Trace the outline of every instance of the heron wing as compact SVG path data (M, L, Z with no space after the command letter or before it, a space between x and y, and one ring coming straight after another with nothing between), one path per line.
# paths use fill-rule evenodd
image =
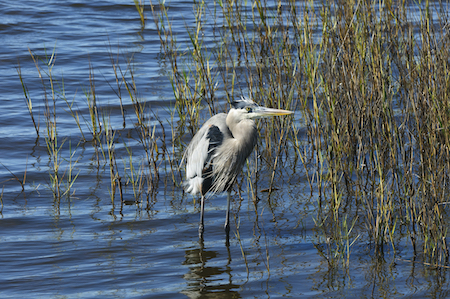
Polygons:
M222 144L225 137L229 130L226 124L226 114L222 113L216 115L209 119L195 135L186 150L183 159L186 160L186 191L192 194L197 194L203 191L206 192L212 183L212 175L211 168L215 150Z

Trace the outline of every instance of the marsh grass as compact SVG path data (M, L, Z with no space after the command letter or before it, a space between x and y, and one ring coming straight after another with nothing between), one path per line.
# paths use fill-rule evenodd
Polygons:
M340 261L348 268L352 246L359 240L369 240L378 255L389 249L395 254L399 239L399 231L406 231L415 253L436 266L448 264L448 208L450 152L448 91L450 86L449 61L448 10L441 2L421 2L413 4L358 0L326 2L297 2L198 1L192 4L196 22L186 25L189 43L178 43L172 32L170 9L162 2L151 6L155 23L158 27L163 50L172 67L171 80L181 124L193 135L199 125L199 109L206 108L210 115L222 110L225 103L244 93L265 105L296 110L298 122L288 118L279 118L259 123L262 141L257 150L260 160L248 166L247 177L252 183L252 193L258 193L256 180L258 172L270 173L269 190L274 189L273 182L281 162L304 170L317 207L316 225L327 245L330 266ZM306 134L298 135L306 129Z
M20 61L18 61L18 66L17 64L16 70L18 74L19 80L20 80L24 95L25 102L32 121L37 135L39 138L39 123L36 123L36 121L34 117L32 100L29 94L28 88L27 88L23 79L23 78L20 65Z
M72 151L72 145L69 140L68 156L64 150L67 139L58 137L58 120L57 103L58 99L65 96L64 85L64 78L56 79L53 73L57 55L56 46L50 54L45 48L43 55L38 55L29 49L30 55L34 63L40 79L43 92L45 128L44 135L45 142L48 155L49 179L48 187L52 192L56 206L58 206L62 197L70 197L73 185L78 175L73 173L73 169L79 159L73 159L76 151ZM39 126L36 126L32 110L32 101L28 93L28 90L21 76L19 67L19 77L23 87L28 108L39 139ZM63 165L67 166L64 169Z
M96 92L96 83L94 67L89 61L88 86L82 86L85 99L80 101L77 94L73 94L73 99L69 101L64 86L64 80L61 76L57 80L54 74L56 67L56 46L50 55L45 48L42 54L33 53L30 49L30 55L34 63L41 82L44 108L45 131L43 132L49 161L48 165L49 173L48 187L52 192L58 207L61 198L69 198L75 191L76 180L80 171L77 167L79 159L76 155L78 147L92 146L94 154L94 163L99 170L106 164L109 169L111 203L114 207L117 190L121 204L131 201L125 196L130 188L134 203L142 204L146 198L149 209L149 196L155 193L160 179L160 172L162 161L170 160L164 129L160 130L162 136L156 136L156 127L152 119L155 115L145 101L139 98L133 72L131 60L126 58L125 66L110 53L112 65L117 86L110 85L118 97L123 121L122 128L116 129L111 122L109 107L99 104ZM77 137L67 136L59 137L58 119L64 113L69 114L80 133L79 140L74 148L72 141ZM123 88L129 97L129 101L134 112L134 117L129 117L134 127L123 131L128 133L124 136L121 129L126 129L125 111L123 105ZM22 84L29 112L35 126L38 139L40 135L39 127L35 122L32 107L32 101L25 82L18 67L19 78ZM171 178L178 177L178 169L173 167L174 163L170 161ZM119 156L116 148L117 144L122 147ZM137 151L145 153L142 160L142 155L133 155ZM19 181L24 189L25 178ZM158 125L162 126L162 121L157 121ZM139 146L137 150L135 140Z
M88 114L82 116L80 107L65 98L62 81L52 78L55 54L44 56L45 73L38 64L36 55L30 52L42 81L45 106L45 138L48 150L51 187L56 197L62 197L61 183L64 179L66 191L75 185L73 150L69 155L69 172L60 172L63 140L58 137L56 103L63 100L81 133L80 143L94 146L97 164L108 165L112 206L118 189L121 205L129 200L125 197L132 193L134 202L149 210L160 183L179 187L182 176L178 163L187 142L207 117L218 112L226 111L231 100L246 94L265 106L296 110L295 117L276 118L259 122L260 140L244 171L245 176L238 181L237 193L247 189L257 212L258 194L266 190L270 208L274 208L272 195L280 181L279 168L294 169L303 176L293 176L289 184L300 184L298 177L306 178L311 192L310 203L314 205L317 237L316 247L332 269L341 266L348 269L353 246L360 242L368 243L375 254L394 253L408 240L416 255L434 267L446 267L448 259L450 140L450 104L448 100L450 48L448 10L439 3L416 3L412 8L405 3L378 2L358 0L326 2L195 1L193 5L194 22L186 24L187 42L178 42L173 30L170 6L163 1L150 6L161 44L161 51L169 68L168 75L175 99L168 121L159 118L138 91L130 58L124 64L110 52L115 84L110 85L117 96L123 120L122 126L114 127L107 107L99 104L95 88L94 67L90 67L88 87L84 89ZM29 112L38 135L41 129L35 121L32 102L18 67L18 72ZM124 101L129 102L134 112L125 117ZM143 25L143 3L135 1ZM239 222L236 237L246 260L239 233ZM266 250L268 271L270 254Z
M145 1L143 0L133 0L135 5L136 9L138 12L140 18L142 29L145 25L145 22L146 18L144 13L145 9Z
M23 193L24 190L25 192L26 180L27 174L27 170L25 169L23 177L21 179L15 174L7 167L2 163L0 161L0 165L6 169L10 174L13 177L9 179L1 182L3 184L9 181L17 181L20 185ZM25 164L28 165L28 164L29 163ZM27 161L28 163L28 158ZM4 189L4 184L3 187Z

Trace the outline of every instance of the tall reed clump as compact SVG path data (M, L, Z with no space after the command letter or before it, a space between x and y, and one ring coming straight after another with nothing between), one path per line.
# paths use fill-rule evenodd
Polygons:
M448 99L450 40L447 34L448 11L438 3L432 6L427 2L414 4L359 0L343 1L317 2L215 1L196 1L193 5L195 21L185 25L190 38L188 43L178 42L172 31L170 9L162 2L152 6L154 20L158 28L163 51L172 68L171 79L181 128L187 127L190 135L194 133L198 123L200 109L206 106L211 114L223 109L225 103L242 94L248 94L265 105L298 110L297 119L293 124L290 118L272 119L269 127L263 122L263 142L258 148L262 163L257 163L252 179L259 178L258 171L271 171L270 188L277 182L276 168L283 165L303 170L317 202L316 227L328 244L327 258L333 266L337 260L348 266L352 246L360 239L369 240L379 255L388 249L395 253L399 242L405 242L402 232L406 231L414 251L436 266L448 263L448 209L450 158L449 146L450 112ZM179 137L186 133L183 129L179 129Z
M387 2L382 5L360 0L354 6L342 1L324 8L325 13L335 14L333 20L326 23L322 41L323 54L322 79L324 92L322 106L326 121L321 129L325 137L322 142L327 145L328 173L333 192L344 195L345 200L342 211L351 204L360 202L369 238L374 242L376 251L381 252L387 243L395 248L396 229L407 230L416 253L420 250L434 264L448 262L447 234L448 218L445 210L449 190L447 186L449 166L448 115L447 91L450 86L448 68L450 55L447 50L450 42L442 30L446 24L444 12L437 10L432 13L427 3L414 16L405 4L397 6ZM331 200L332 209L336 208Z
M79 159L74 160L75 151L73 151L71 142L69 140L69 153L62 150L68 138L62 138L58 136L57 113L57 101L65 96L63 78L59 79L55 78L53 71L56 61L56 49L49 55L45 49L44 54L40 56L34 53L29 48L29 52L41 80L43 90L45 129L44 135L49 161L49 189L52 191L55 202L55 206L59 208L60 199L65 196L70 197L73 185L79 174L73 174L74 168ZM28 108L38 137L39 137L39 126L36 125L32 110L32 101L19 70L18 72L23 88Z

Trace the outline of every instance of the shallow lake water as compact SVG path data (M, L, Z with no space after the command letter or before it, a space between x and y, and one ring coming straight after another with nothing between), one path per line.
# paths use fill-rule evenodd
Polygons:
M308 183L301 175L280 167L275 180L277 190L271 193L259 191L254 203L243 179L240 192L233 192L230 244L226 244L223 226L225 217L226 195L221 194L211 197L206 206L205 235L203 243L198 240L199 205L197 200L171 184L173 179L165 164L157 191L150 198L135 204L132 187L124 188L124 203L111 201L109 167L96 158L99 154L89 142L80 142L80 131L68 111L67 104L59 98L58 137L65 141L61 148L64 164L73 156L74 175L78 174L70 192L72 196L55 200L50 187L49 169L51 165L43 132L38 138L26 105L23 89L18 74L19 68L29 93L41 132L45 131L43 90L41 80L29 51L42 57L53 57L55 64L51 72L64 86L67 99L74 102L74 110L89 116L84 94L89 88L90 67L95 77L95 90L99 106L108 107L111 126L132 146L137 168L144 154L134 133L132 119L134 113L131 102L123 97L127 125L123 129L120 108L114 87L115 81L111 58L121 60L124 71L131 56L138 92L157 117L165 122L168 134L173 104L173 92L168 75L170 70L161 52L160 40L146 2L147 21L143 28L133 1L27 1L0 3L0 91L0 182L2 203L0 215L0 298L274 298L285 297L366 298L424 298L444 298L450 296L449 272L444 269L432 269L421 263L412 262L413 254L409 244L400 244L396 256L386 254L382 260L374 255L370 243L359 242L353 246L349 268L331 267L318 249L327 245L319 235L314 222L317 194L311 192ZM189 40L185 29L192 21L192 3L188 1L168 1L178 42ZM117 155L127 157L127 150L118 144ZM24 190L16 178L25 182ZM82 120L83 130L88 130Z

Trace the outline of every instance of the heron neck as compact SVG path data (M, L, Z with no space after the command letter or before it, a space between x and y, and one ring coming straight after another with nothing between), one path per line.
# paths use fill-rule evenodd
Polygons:
M234 139L235 139L239 146L240 150L249 151L244 155L249 155L253 149L257 142L257 131L256 124L253 120L249 119L244 119L237 123L229 123L227 118L227 124L232 134Z

